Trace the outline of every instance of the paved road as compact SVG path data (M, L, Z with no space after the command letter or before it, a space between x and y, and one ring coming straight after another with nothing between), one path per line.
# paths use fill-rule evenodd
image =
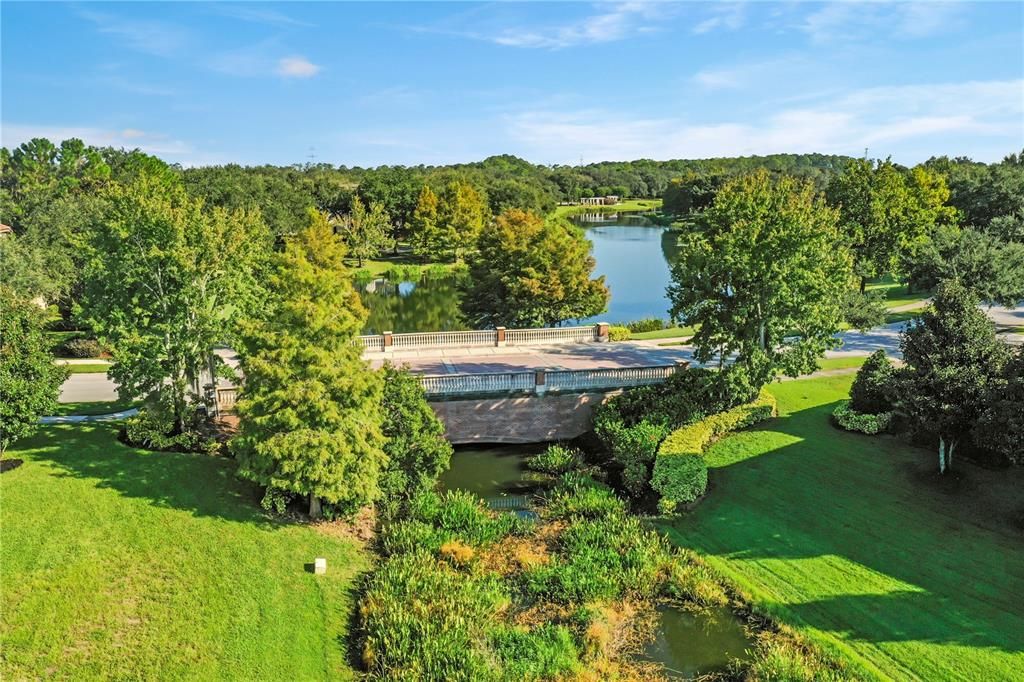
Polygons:
M445 374L515 372L541 368L558 369L613 368L673 364L684 361L693 361L691 346L658 346L671 340L635 341L605 344L595 343L514 348L437 349L417 351L397 351L389 353L367 353L367 359L377 368L386 361L399 365L407 364L414 372L426 374ZM839 349L828 353L828 357L837 357L868 354L880 348L893 358L899 359L899 332L908 323L900 322L876 328L866 332L850 331L840 334L843 344ZM117 398L114 384L104 374L74 374L65 382L60 398L60 402L111 400ZM1024 306L1013 309L994 307L986 311L999 328L1024 327ZM230 365L237 365L237 358L229 351L218 351ZM1016 343L1024 342L1024 335L1007 335L1003 338Z

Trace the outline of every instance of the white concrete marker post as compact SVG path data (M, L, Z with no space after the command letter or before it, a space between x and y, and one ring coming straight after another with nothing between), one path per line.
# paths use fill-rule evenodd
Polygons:
M327 568L327 562L326 558L320 557L316 557L314 563L314 573L319 575L326 574Z

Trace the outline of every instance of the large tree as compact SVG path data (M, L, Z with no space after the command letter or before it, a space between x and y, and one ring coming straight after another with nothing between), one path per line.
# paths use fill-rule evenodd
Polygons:
M311 210L308 226L286 241L285 250L276 256L270 286L273 296L266 316L243 324L240 353L245 380L238 406L241 430L230 446L239 459L239 473L267 488L269 496L281 491L308 496L310 516L319 516L322 499L338 507L342 513L352 513L378 499L380 475L387 461L383 448L380 376L369 368L356 341L366 316L344 263L345 248L322 214Z
M1019 464L1024 464L1024 346L1019 346L1005 366L1002 375L991 385L985 410L975 431L975 440L980 444L1000 453L1010 461Z
M38 428L39 417L52 412L55 408L61 385L68 374L66 367L56 365L44 332L47 319L45 312L35 303L5 285L0 283L0 456L11 443L32 433Z
M705 363L718 354L721 362L736 353L736 361L746 366L753 381L759 385L771 380L779 370L792 376L815 370L817 358L837 343L835 336L843 317L843 296L850 282L850 257L837 228L838 213L823 202L811 183L786 176L774 179L762 171L728 181L717 194L713 203L697 218L695 231L681 237L679 259L672 269L673 282L668 289L672 317L699 327L693 339L697 359Z
M444 436L444 426L426 400L426 395L419 379L408 370L387 364L381 371L384 385L382 402L383 422L382 428L386 441L383 449L389 460L381 478L382 510L392 516L417 494L436 487L438 478L449 466L453 447Z
M478 249L469 262L470 276L462 307L469 321L479 326L501 325L511 327L551 326L565 320L588 317L599 314L605 310L608 298L604 277L592 278L595 262L590 253L591 245L580 229L563 220L546 221L533 213L514 209L505 212L483 230L478 241Z
M438 206L439 250L454 260L459 260L473 247L479 234L488 221L488 208L484 197L469 183L463 180L455 180L448 183L440 194Z
M337 222L337 227L347 247L349 256L355 258L360 268L365 260L374 258L393 245L393 240L390 236L391 222L382 203L374 202L367 207L359 197L355 196L352 200L349 213Z
M832 177L826 192L829 203L840 210L840 226L854 255L854 271L860 279L860 290L864 292L867 280L891 272L899 266L902 256L923 240L935 226L951 222L954 215L953 209L945 205L949 192L941 175L919 167L907 175L888 160L874 163L866 159L856 159L849 162L843 173Z
M409 224L409 237L413 253L422 259L439 258L440 245L439 247L440 234L438 222L438 200L437 196L430 187L425 185L422 189Z
M940 284L933 299L932 307L900 334L904 366L899 372L897 382L898 407L920 427L938 435L939 470L942 474L951 467L954 452L962 437L972 429L985 410L990 389L997 380L1008 358L1008 348L996 337L993 325L978 305L978 300L959 281L951 280Z
M258 212L243 210L205 209L202 202L189 197L180 186L144 176L128 187L112 186L106 195L106 209L82 245L87 254L81 315L105 346L111 348L114 362L109 372L123 398L137 398L155 394L171 414L174 431L181 431L191 396L201 393L202 374L216 372L214 346L231 341L233 325L240 315L259 307L263 293L263 273L270 246L270 235Z

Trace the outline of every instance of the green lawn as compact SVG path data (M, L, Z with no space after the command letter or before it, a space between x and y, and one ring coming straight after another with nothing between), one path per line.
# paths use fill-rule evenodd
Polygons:
M708 450L712 491L697 509L666 527L675 541L703 552L716 568L733 580L758 603L879 678L938 680L1021 680L1024 666L1024 537L1020 525L1024 504L1024 470L987 471L959 461L956 475L939 479L932 452L910 447L891 437L873 437L838 431L829 424L830 410L847 394L853 375L795 381L772 385L771 390L779 399L781 417L723 440Z
M106 373L110 367L110 363L67 363L66 365L72 374L87 373Z
M629 211L647 211L656 210L660 208L662 204L662 198L654 198L650 199L628 199L612 206L557 206L551 214L552 217L560 217L567 216L578 213L597 212L604 211L610 212Z
M922 308L925 304L925 299L929 298L931 294L926 292L908 293L908 285L897 282L891 276L887 276L874 282L869 282L866 287L868 291L881 290L885 292L886 296L886 303L887 307L892 308L915 303L920 303Z
M192 679L275 680L352 679L344 639L351 613L353 581L368 561L355 543L307 526L269 519L261 511L257 489L235 479L233 461L203 456L144 452L118 444L113 427L105 426L49 427L7 454L26 463L0 477L3 587L0 615L0 679ZM328 558L328 575L315 577L303 567L319 555Z
M631 339L642 340L674 339L691 337L696 332L695 328L688 326L682 327L672 327L664 329L646 332L635 333L631 334Z
M101 415L110 414L130 409L139 405L140 401L128 400L116 400L112 401L93 401L58 403L57 409L52 416L78 415Z
M818 360L819 369L824 371L828 370L849 369L861 367L867 358L865 354L864 356L849 356L830 358L826 358Z

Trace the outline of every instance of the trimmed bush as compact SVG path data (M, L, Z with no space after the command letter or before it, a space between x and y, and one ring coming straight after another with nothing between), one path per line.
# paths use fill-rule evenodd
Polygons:
M852 400L838 405L832 415L833 424L845 430L858 432L870 435L874 435L888 431L892 424L894 416L894 412L884 412L875 414L858 412L851 408Z
M859 370L850 391L850 406L855 412L865 414L878 414L892 411L893 407L891 396L895 371L884 350L880 349L871 354Z
M664 513L673 513L679 504L687 504L696 500L703 495L707 487L707 466L703 456L704 450L715 440L730 431L745 427L775 416L777 412L776 399L763 389L759 396L751 402L711 416L698 422L675 430L662 442L655 459L651 485L661 496L658 509Z
M74 358L96 358L104 354L104 349L100 343L94 339L84 338L72 338L60 345L59 352L60 356Z
M650 422L645 419L629 427L619 420L610 418L603 418L595 423L595 431L613 458L622 468L622 485L633 496L640 496L645 492L650 476L650 465L667 430L663 424Z
M545 451L529 457L526 462L526 466L532 470L544 473L559 475L579 467L582 462L582 455L578 450L556 444L548 447Z
M626 327L613 325L609 327L608 335L609 341L627 341L631 339L631 331Z

